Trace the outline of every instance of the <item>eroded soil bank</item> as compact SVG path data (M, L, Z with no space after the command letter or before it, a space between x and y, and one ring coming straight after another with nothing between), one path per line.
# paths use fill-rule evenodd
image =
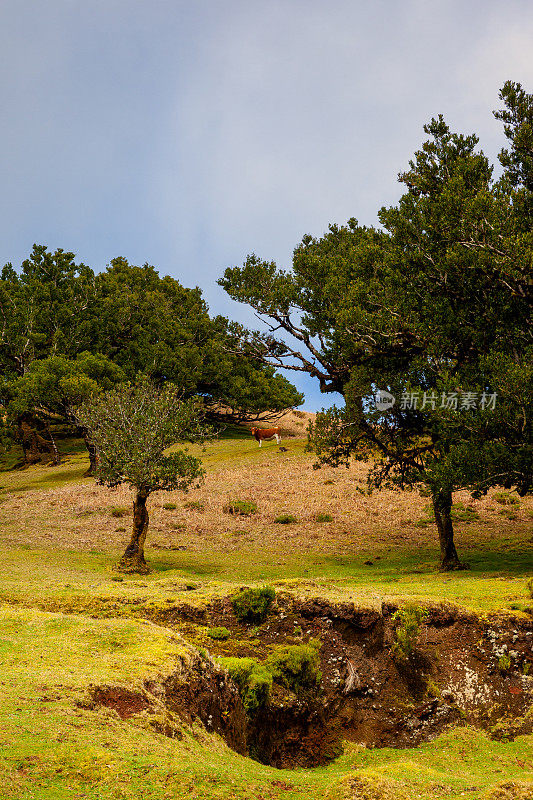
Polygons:
M106 696L105 686L94 690L94 701L115 707L122 717L141 711L161 720L160 709L166 709L166 721L156 723L163 732L173 736L172 717L201 721L207 730L219 732L235 750L277 767L312 766L327 763L339 754L344 739L375 747L409 747L431 739L449 725L466 723L488 730L494 737L509 737L533 731L533 715L530 711L533 700L533 619L520 615L478 615L443 605L429 607L418 629L413 648L407 658L398 658L394 645L398 637L397 607L386 603L380 611L356 608L352 603L333 604L321 598L301 601L286 593L279 595L265 622L260 627L237 622L229 599L217 600L205 609L181 604L145 614L161 624L175 628L196 647L207 641L210 656L201 649L187 666L159 685L147 685L141 708L138 700ZM216 662L218 656L252 657L261 662L276 645L302 643L312 638L320 639L321 682L318 689L296 694L274 683L268 704L252 714L245 714L237 689ZM205 638L210 626L225 626L232 634L225 642Z

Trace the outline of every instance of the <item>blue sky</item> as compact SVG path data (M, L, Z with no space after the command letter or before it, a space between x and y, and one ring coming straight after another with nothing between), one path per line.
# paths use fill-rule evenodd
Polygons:
M440 112L457 131L479 133L482 147L493 160L504 142L500 125L492 116L503 81L513 78L533 91L533 3L527 0L351 0L263 2L256 0L172 0L2 0L0 7L0 156L1 162L0 263L20 264L35 242L74 251L80 260L100 271L118 254L137 264L148 262L187 285L201 285L211 310L250 323L251 313L228 299L215 282L227 266L240 264L250 251L289 267L293 248L305 233L320 235L330 222L342 223L354 215L364 224L375 224L378 207L396 202L400 192L396 177L423 139L422 124ZM297 378L310 411L330 403L310 380Z

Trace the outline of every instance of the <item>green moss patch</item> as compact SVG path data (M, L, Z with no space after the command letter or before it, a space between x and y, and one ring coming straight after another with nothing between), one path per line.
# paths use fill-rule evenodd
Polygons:
M268 701L272 684L272 675L268 668L251 658L221 658L219 661L221 665L228 673L237 686L245 709L248 714L252 714L265 705Z

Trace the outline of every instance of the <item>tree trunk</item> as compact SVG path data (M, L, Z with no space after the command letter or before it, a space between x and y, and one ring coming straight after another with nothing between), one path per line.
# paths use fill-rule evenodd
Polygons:
M58 458L58 454L53 437L49 433L49 439L42 436L40 431L46 432L44 424L38 420L33 418L31 414L26 412L17 417L17 438L21 445L23 452L24 466L27 466L39 463L59 463Z
M53 460L54 465L59 465L61 462L60 455L54 438L49 425L47 425L46 429L52 446L52 450L54 455Z
M145 574L150 571L144 557L144 546L146 538L149 520L149 516L146 504L149 493L143 489L138 489L136 495L133 505L133 529L130 542L117 566L117 571L128 573L138 573Z
M464 566L460 561L455 547L454 540L453 522L451 517L452 499L451 491L442 490L432 497L436 524L438 530L441 554L441 569L446 570L462 569Z
M88 433L86 429L81 429L85 444L88 451L90 464L88 470L84 473L84 477L91 477L95 475L96 469L98 462L98 458L97 451L96 447L90 438Z

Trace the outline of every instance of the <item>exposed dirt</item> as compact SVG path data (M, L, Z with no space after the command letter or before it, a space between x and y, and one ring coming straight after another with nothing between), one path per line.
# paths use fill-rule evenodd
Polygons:
M134 691L118 686L94 686L90 692L91 700L84 705L91 707L102 705L115 710L123 720L143 712L148 716L149 721L155 729L173 738L180 738L179 725L175 724L176 720L190 724L199 720L208 731L217 733L223 737L229 746L240 753L246 753L246 717L238 691L224 671L218 668L209 659L205 659L198 655L182 663L173 674L160 682L146 681L142 690Z
M113 709L117 712L121 719L126 719L147 709L151 708L150 702L141 694L120 686L97 686L91 692L92 698L96 704L103 705Z
M499 739L533 731L533 714L528 714L533 697L533 620L521 615L494 615L482 617L443 604L429 607L426 619L420 626L414 648L407 658L399 659L393 652L397 622L393 617L396 607L388 604L379 611L355 608L351 603L334 605L320 598L303 602L283 593L262 627L244 626L235 619L229 599L216 600L207 611L176 605L158 613L157 621L173 626L195 643L207 625L224 626L232 631L232 637L224 642L209 641L211 655L251 656L262 661L275 645L303 643L313 637L321 639L321 690L299 696L275 684L268 705L250 718L245 715L238 693L224 672L200 657L189 667L186 676L178 673L159 687L146 686L152 695L157 691L164 706L186 720L200 719L208 730L219 732L231 747L277 767L310 766L328 763L339 754L344 739L375 747L409 747L432 739L449 725L465 722L493 732ZM124 699L102 692L94 699L115 708L123 717L136 712L131 702L125 711Z

